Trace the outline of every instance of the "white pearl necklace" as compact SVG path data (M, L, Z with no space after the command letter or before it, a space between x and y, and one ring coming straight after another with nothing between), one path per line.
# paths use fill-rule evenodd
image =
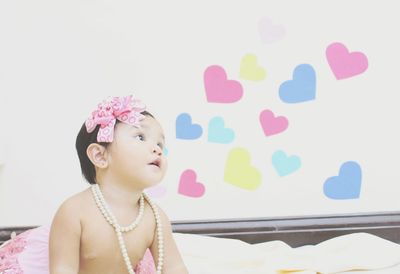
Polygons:
M136 228L142 218L144 211L144 198L148 202L152 210L155 217L157 234L158 246L158 264L156 268L156 274L161 274L163 265L164 255L162 227L161 219L156 206L150 198L144 193L141 194L139 205L139 213L135 220L130 225L126 227L122 227L118 224L116 219L109 208L102 194L98 184L92 184L92 192L96 203L102 214L105 218L114 228L117 235L118 240L122 256L127 267L129 274L135 274L131 263L129 257L125 243L121 233L130 231Z
M142 194L139 201L139 213L137 217L135 219L129 226L125 227L124 227L119 226L117 222L116 218L115 217L112 213L110 209L105 201L105 199L99 187L97 184L92 186L92 191L94 195L95 201L101 212L105 218L109 223L111 225L112 225L116 230L118 225L121 230L121 232L127 232L133 230L139 223L140 222L144 212L144 198Z

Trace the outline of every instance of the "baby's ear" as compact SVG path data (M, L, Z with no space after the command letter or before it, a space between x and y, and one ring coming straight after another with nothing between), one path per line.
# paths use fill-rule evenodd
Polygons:
M102 168L106 168L108 165L107 155L107 151L105 147L99 144L95 143L91 143L88 147L86 152L88 157L95 167Z

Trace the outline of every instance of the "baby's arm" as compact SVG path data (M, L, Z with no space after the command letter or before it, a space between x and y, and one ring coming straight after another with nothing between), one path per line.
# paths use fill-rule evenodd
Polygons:
M77 204L72 197L61 205L55 215L51 226L49 242L49 266L50 274L77 274L79 271L79 261L80 243L81 229L78 204Z
M163 232L164 250L164 258L163 269L162 274L187 274L189 273L183 261L173 237L171 224L166 214L158 207L159 212L161 220ZM156 235L157 235L155 230L154 239L150 249L155 261L156 267L158 264L158 241Z

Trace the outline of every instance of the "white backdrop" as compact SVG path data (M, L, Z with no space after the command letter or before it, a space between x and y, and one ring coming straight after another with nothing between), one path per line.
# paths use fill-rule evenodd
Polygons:
M0 2L0 226L41 224L49 220L64 199L88 186L82 179L74 145L76 135L84 120L100 100L110 95L127 95L132 93L141 98L162 124L166 133L169 164L169 170L164 181L149 192L173 220L306 215L400 210L398 159L400 153L398 66L400 62L398 28L400 21L394 1L203 1L199 2L177 1L44 1L13 0ZM272 111L273 118L259 116Z

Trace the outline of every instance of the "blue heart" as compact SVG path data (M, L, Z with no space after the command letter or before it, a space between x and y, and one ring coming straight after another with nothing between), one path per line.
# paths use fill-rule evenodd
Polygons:
M361 167L355 162L350 161L342 164L338 176L331 177L326 180L324 184L324 192L327 197L334 199L352 199L359 198L360 194L361 186L361 180L362 176Z
M282 101L288 103L296 103L314 100L316 95L316 77L315 72L312 66L307 64L301 64L296 67L293 73L293 80L286 81L280 85L279 91L279 95Z
M215 117L210 120L208 127L208 141L211 142L220 143L225 144L230 143L234 140L235 134L233 130L228 128L224 128L224 121L222 117Z
M297 156L292 156L288 157L283 151L280 150L275 152L274 153L272 157L272 163L279 175L280 176L284 176L292 173L299 169L301 166L301 161L299 157Z
M192 124L192 120L190 115L186 113L182 113L177 117L176 122L176 138L179 139L183 139L190 140L199 138L202 134L202 128L200 125L196 124Z

